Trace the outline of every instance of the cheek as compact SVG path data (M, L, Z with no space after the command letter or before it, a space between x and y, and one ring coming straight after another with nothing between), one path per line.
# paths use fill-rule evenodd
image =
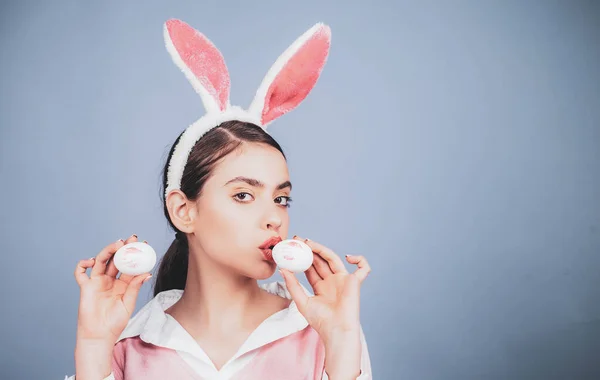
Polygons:
M203 245L207 251L229 251L240 247L240 243L249 229L248 219L233 201L224 200L218 199L201 205L201 212L198 216L195 228L197 234L202 240Z

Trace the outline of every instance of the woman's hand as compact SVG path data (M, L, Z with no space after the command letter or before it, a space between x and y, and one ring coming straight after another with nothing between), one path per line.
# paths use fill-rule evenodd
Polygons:
M146 273L136 276L122 275L117 278L119 272L114 263L111 259L118 249L125 244L137 241L137 237L133 235L126 241L120 240L107 246L94 258L80 261L74 273L76 280L80 287L80 297L78 317L77 338L78 343L85 342L106 342L111 345L115 343L127 324L134 310L138 294L142 284L151 276ZM86 275L86 270L92 267L90 276Z
M346 256L347 262L357 265L358 269L353 274L347 271L341 259L330 249L313 241L294 236L294 239L304 241L312 250L314 254L313 265L304 273L315 294L312 298L305 294L294 274L286 270L280 270L289 291L299 310L309 323L319 334L325 345L326 353L326 369L330 379L334 378L333 373L339 373L338 379L345 377L340 374L347 371L353 375L348 378L356 378L360 369L360 320L359 316L360 302L360 286L371 270L367 260L361 256ZM358 373L352 366L358 366Z

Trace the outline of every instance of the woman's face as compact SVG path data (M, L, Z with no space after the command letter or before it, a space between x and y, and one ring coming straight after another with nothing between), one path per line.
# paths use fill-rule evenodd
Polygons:
M230 269L235 272L254 279L266 279L273 275L276 266L271 260L267 260L259 247L268 239L277 236L284 240L288 234L289 218L287 201L290 195L291 189L287 164L282 154L276 149L265 144L245 143L222 159L206 182L196 203L197 213L194 223L194 234L198 244L211 260Z

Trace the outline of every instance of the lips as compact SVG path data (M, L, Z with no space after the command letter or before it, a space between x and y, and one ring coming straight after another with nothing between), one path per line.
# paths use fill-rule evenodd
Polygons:
M259 249L263 250L267 249L271 249L277 244L282 241L281 237L277 236L275 236L268 239L260 246L259 245Z
M264 256L265 259L269 261L273 261L272 252L273 247L277 244L282 240L279 236L275 236L266 240L259 248L262 252Z

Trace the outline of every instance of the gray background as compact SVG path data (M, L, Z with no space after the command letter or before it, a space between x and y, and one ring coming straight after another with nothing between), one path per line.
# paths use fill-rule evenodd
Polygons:
M84 2L63 1L2 2L0 21L0 90L2 239L0 379L59 379L74 372L73 354L79 290L72 275L77 260L95 255L105 244L134 233L149 241L161 256L172 239L159 200L160 171L171 143L184 128L204 113L199 97L170 60L162 41L162 23L170 17L181 18L207 35L224 54L232 79L232 103L246 107L270 65L296 37L320 20L332 25L332 53L319 83L300 108L278 120L270 129L287 152L294 187L291 232L325 243L340 254L359 253L368 256L373 270L362 291L362 318L376 379L600 379L600 5L594 1L445 1L433 2L205 1ZM151 287L143 286L137 308L149 300Z

